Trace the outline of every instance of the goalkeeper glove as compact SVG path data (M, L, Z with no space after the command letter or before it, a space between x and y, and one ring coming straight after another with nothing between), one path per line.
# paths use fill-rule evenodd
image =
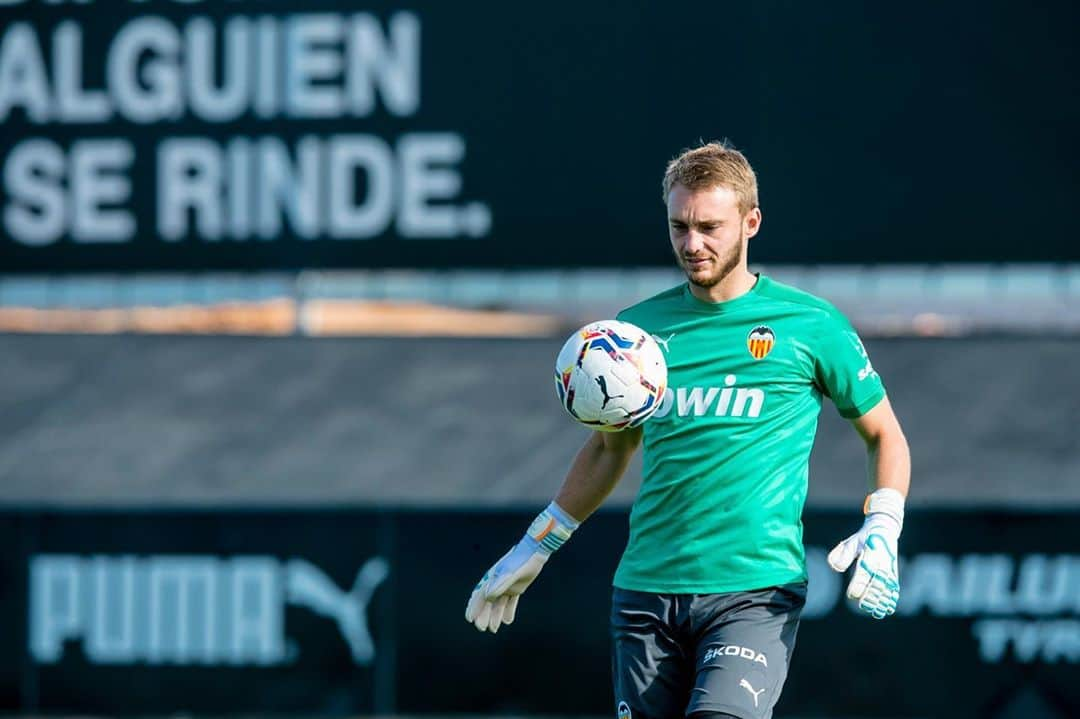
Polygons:
M904 496L897 490L882 487L868 496L864 508L866 518L860 530L836 546L828 555L828 562L835 571L843 573L855 561L855 570L847 590L847 597L856 603L860 610L876 619L882 619L894 613L899 599L899 576L897 560L898 552L897 545L903 522L904 508Z
M522 539L485 573L473 591L466 608L465 619L481 631L497 632L501 624L511 624L514 620L519 597L538 575L551 554L565 542L580 524L553 501L546 509L537 516Z

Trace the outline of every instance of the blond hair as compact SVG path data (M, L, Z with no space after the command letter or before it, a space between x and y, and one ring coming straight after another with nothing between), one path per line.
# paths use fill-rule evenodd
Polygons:
M728 187L736 194L740 214L744 214L750 210L759 206L756 175L745 156L725 142L709 142L696 148L685 150L668 164L663 179L663 199L665 204L674 185L681 185L692 191L710 190L720 186Z

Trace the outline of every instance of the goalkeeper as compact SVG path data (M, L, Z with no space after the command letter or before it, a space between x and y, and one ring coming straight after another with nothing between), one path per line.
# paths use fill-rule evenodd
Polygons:
M622 311L618 316L664 340L670 388L657 413L639 429L592 434L577 455L556 498L534 521L523 538L484 575L468 601L465 617L479 629L493 632L514 620L520 597L549 559L615 487L639 445L643 446L643 482L631 512L629 540L613 581L612 610L614 710L620 719L666 719L677 716L770 718L785 680L807 589L801 518L807 492L808 462L823 398L828 397L866 443L870 484L862 529L840 542L827 558L834 571L855 567L846 594L866 614L879 620L894 613L899 595L897 551L910 475L909 449L879 377L855 331L841 313L826 301L747 269L747 246L762 224L755 175L743 154L723 144L711 143L685 152L669 164L663 182L671 247L688 281Z

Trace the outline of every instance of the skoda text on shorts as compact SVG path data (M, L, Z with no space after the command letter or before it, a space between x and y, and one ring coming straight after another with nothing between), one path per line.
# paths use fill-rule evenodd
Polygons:
M625 309L617 317L661 339L670 383L655 414L640 427L591 435L577 455L554 501L537 517L522 539L484 574L468 601L465 617L479 629L494 632L515 619L519 599L552 555L609 495L640 445L643 452L643 483L631 511L629 540L613 581L613 714L638 719L684 716L770 718L784 682L805 598L806 576L801 517L807 493L809 456L823 399L827 397L866 442L870 484L861 528L830 551L828 562L838 572L854 569L846 594L868 617L881 619L894 613L899 595L897 551L910 475L910 457L906 440L864 346L847 319L826 301L747 269L747 244L762 228L756 177L744 155L725 144L711 143L684 152L668 165L663 182L671 248L688 281Z

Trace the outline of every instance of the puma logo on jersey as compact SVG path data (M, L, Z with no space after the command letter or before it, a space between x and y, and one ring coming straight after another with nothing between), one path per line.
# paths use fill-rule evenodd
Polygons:
M651 336L662 348L665 353L669 353L669 348L668 344L675 335L677 333L672 333L665 339L660 337L659 335L653 334Z
M735 387L737 379L735 375L727 375L724 380L724 387L710 387L668 388L653 418L663 418L674 410L677 417L689 417L716 416L756 418L760 416L766 395L762 389Z

